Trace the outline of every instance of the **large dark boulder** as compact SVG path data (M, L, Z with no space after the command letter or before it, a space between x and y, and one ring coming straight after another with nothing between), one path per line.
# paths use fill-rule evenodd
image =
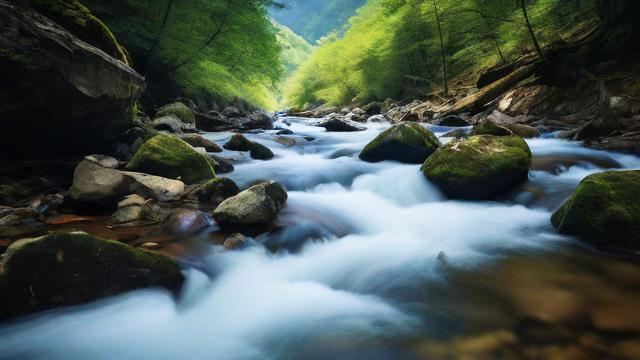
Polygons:
M451 198L474 200L482 200L494 198L526 180L532 159L532 154L527 144L521 137L513 136L500 137L485 135L483 136L473 136L465 140L452 142L445 146L440 148L426 160L422 168L426 177Z
M184 281L184 277L175 261L165 256L136 249L122 243L100 239L84 233L60 233L34 239L25 239L12 244L4 255L1 263L0 288L0 320L59 307L83 304L107 297L142 288L164 288L175 294L179 292Z
M579 236L589 242L597 245L640 248L640 171L616 171L590 175L583 180L572 195L552 217L552 223L562 233Z
M362 151L359 156L363 161L372 162L378 162L388 160L393 160L401 162L418 164L422 163L441 145L437 137L427 129L414 122L405 122L394 126L382 133L367 145Z
M220 226L224 228L231 228L241 226L267 225L274 221L278 214L284 207L288 197L285 189L279 183L273 182L266 182L254 186L224 201L217 207L213 213L213 217Z
M90 153L104 148L115 141L119 134L131 127L133 103L144 87L144 79L123 62L119 61L97 48L82 41L54 22L31 10L20 7L14 3L0 1L0 66L1 70L0 94L0 158L9 159L49 158Z

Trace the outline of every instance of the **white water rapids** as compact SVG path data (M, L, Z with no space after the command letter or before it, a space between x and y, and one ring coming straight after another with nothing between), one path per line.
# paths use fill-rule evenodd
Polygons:
M417 333L438 333L441 322L429 315L438 310L428 306L430 295L421 285L444 281L443 268L479 271L508 252L544 251L572 240L557 235L549 223L550 214L584 177L609 167L640 168L640 158L586 149L575 143L549 138L528 141L536 159L528 184L496 202L447 201L422 175L418 166L386 162L372 165L356 159L360 150L389 124L367 124L367 131L352 133L328 133L303 119L289 118L290 127L279 121L276 125L293 130L296 144L289 147L276 142L275 131L249 135L251 139L268 146L278 155L272 161L253 161L234 151L223 154L242 161L229 176L243 188L263 179L277 180L288 188L290 201L278 220L283 230L257 238L253 246L239 252L226 252L213 244L199 259L200 267L184 269L189 281L177 301L163 291L138 291L84 306L54 311L0 327L0 359L346 359L375 359L406 358L393 341ZM209 138L222 143L231 134L208 134ZM269 243L282 250L273 254L260 244ZM450 128L432 128L440 136Z

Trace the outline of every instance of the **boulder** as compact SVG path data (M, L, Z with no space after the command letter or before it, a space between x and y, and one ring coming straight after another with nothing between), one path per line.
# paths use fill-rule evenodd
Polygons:
M259 160L267 160L271 159L275 157L275 154L267 147L263 145L256 142L251 142L250 152L250 156L254 159Z
M196 151L189 145L183 141L170 135L161 134L154 137L143 144L126 167L130 170L165 177L171 179L178 179L188 184L193 184L203 180L207 180L215 177L215 173L206 155L200 153Z
M230 173L234 171L234 167L232 163L227 159L217 156L209 154L208 156L216 174L223 174Z
M362 110L368 115L378 115L382 113L384 108L385 108L385 104L382 102L373 102L363 106Z
M570 197L552 216L552 223L562 233L579 236L586 241L596 245L631 248L638 250L640 246L640 171L632 171L608 172L591 175L585 178Z
M184 132L192 132L196 129L191 125L187 124L183 122L178 118L174 115L169 115L153 120L152 125L155 130L162 131L166 131L172 133L180 134Z
M526 138L534 138L540 136L540 132L532 126L520 122L516 119L504 114L502 118L494 116L495 113L482 120L474 127L472 134L477 135L485 135L506 136L517 135ZM504 121L504 117L507 117L515 121Z
M0 6L0 59L3 75L0 85L0 97L7 106L0 106L0 158L13 159L50 158L85 154L100 150L115 142L119 134L131 127L133 103L144 87L144 78L122 62L108 55L101 50L82 41L54 22L29 9L17 8L19 2L3 2Z
M254 186L244 191L239 194L224 201L213 211L213 216L217 223L223 228L227 227L260 225L267 225L273 222L284 206L288 197L286 191L279 183L273 182L266 182Z
M483 135L504 136L512 136L513 132L505 127L495 124L494 122L487 118L480 120L480 122L473 128L472 135Z
M114 222L122 224L123 223L127 223L143 219L144 215L142 206L128 206L126 207L120 208L114 213L113 218Z
M225 200L238 194L240 190L236 184L231 180L227 178L217 178L208 181L197 187L193 194L198 201L203 204L217 206Z
M201 211L190 209L177 209L171 213L171 215L164 222L164 228L167 233L175 235L190 235L198 232L206 227L210 226L210 217L205 213Z
M128 172L102 166L95 162L85 159L75 168L73 183L70 190L70 196L75 202L104 204L113 203L120 197L134 193L142 194L153 198L159 201L171 201L184 192L184 186L183 182L140 173Z
M388 160L392 160L407 163L419 164L424 162L441 144L435 135L417 123L413 122L406 122L394 126L382 133L366 146L359 155L360 159L369 162L378 162Z
M231 121L223 114L215 111L211 111L205 114L196 112L195 113L196 128L200 130L213 132L218 131L227 130L233 128Z
M4 319L60 307L82 304L141 288L164 288L177 295L185 279L176 262L165 256L136 249L118 242L105 240L83 233L60 233L33 239L23 239L12 244L2 258L2 276L0 280L0 318Z
M228 150L235 151L251 151L251 142L242 135L240 134L234 134L231 138L223 147Z
M118 208L124 208L132 206L144 206L146 202L146 200L142 197L141 196L136 194L132 194L125 197L121 199L118 203Z
M208 152L222 152L222 150L217 144L210 140L209 140L198 134L181 134L177 136L190 145L196 148L204 148Z
M320 127L324 127L328 132L349 132L364 131L365 129L358 126L357 125L345 120L341 120L334 118L319 124Z
M426 177L451 198L474 200L492 199L526 180L533 156L527 144L522 138L514 136L506 137L485 136L473 136L461 141L455 141L437 150L423 165L422 170Z
M154 119L158 119L167 116L174 116L184 123L194 125L196 124L195 117L194 113L189 107L184 104L180 102L176 102L171 104L166 105L159 109L156 113Z

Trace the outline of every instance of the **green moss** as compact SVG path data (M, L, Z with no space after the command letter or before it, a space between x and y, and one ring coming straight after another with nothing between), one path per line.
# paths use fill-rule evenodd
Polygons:
M127 166L128 170L146 173L172 179L179 179L188 184L193 184L205 180L211 179L215 177L215 172L211 164L206 155L199 153L186 143L178 138L164 134L160 134L145 142L136 153L131 161Z
M583 180L569 199L552 215L552 224L563 233L580 236L590 242L601 245L613 245L638 247L640 243L640 171L624 171L622 172L606 172L589 176Z
M367 145L360 154L360 159L370 162L378 162L388 160L393 160L408 163L422 163L428 157L441 145L437 137L418 123L406 122L394 126L382 133Z
M80 304L140 288L155 287L164 287L175 293L179 291L184 279L175 261L165 256L136 249L122 243L100 239L84 233L56 233L37 239L26 239L18 242L7 250L8 255L4 267L4 281L0 296L2 304L0 317L5 318L61 306Z
M503 137L487 136L472 136L465 140L453 142L437 150L432 156L427 159L422 168L424 175L450 197L473 200L490 199L497 196L526 179L532 157L529 147L523 139L517 136Z
M155 116L155 119L171 115L173 115L180 119L182 122L190 124L195 124L195 116L192 110L184 104L179 102L176 102L165 106L158 110Z
M27 0L35 9L51 19L84 41L99 48L115 58L129 65L129 60L123 47L119 44L110 30L103 22L93 15L89 9L83 5L77 0Z

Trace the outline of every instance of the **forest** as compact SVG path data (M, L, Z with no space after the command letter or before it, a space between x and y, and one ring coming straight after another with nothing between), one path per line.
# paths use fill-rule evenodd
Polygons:
M640 360L640 17L639 0L0 0L0 360L173 359L255 360L341 359L406 360Z

